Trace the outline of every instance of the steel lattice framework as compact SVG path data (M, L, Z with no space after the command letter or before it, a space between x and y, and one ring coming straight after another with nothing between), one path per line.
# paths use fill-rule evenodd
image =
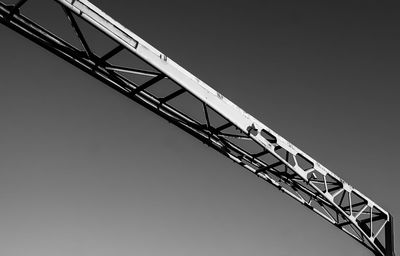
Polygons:
M394 245L393 218L388 212L326 168L220 94L124 27L86 0L51 0L64 10L67 20L75 31L81 45L77 47L60 36L56 35L21 13L27 0L21 0L11 5L0 2L0 22L15 31L89 74L97 79L177 126L277 188L348 234L377 255L384 256L394 256ZM89 24L101 32L102 36L112 39L116 45L105 54L100 54L95 51L79 25L78 20ZM118 63L117 55L128 54L135 57L141 64L129 65Z

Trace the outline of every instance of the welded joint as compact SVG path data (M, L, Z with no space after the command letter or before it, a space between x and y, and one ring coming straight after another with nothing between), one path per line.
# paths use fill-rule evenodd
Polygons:
M9 14L4 17L7 21L11 20L13 16L20 13L20 9L24 3L25 4L28 1L26 0L21 0L16 3L16 4L8 6L9 12Z

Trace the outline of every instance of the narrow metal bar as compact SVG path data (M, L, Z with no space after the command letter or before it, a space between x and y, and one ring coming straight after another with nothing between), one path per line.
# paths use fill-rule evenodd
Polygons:
M342 189L343 188L341 184L340 185L333 187L329 188L328 191L329 192L331 192ZM328 183L326 184L332 185L335 183Z
M310 183L317 184L325 184L324 181L318 180L310 180Z
M336 222L336 220L332 215L326 208L324 204L320 203L320 205L323 209L329 216L331 218L332 222Z
M253 140L249 137L245 135L240 135L228 133L225 133L221 132L220 135L221 136L234 138L239 139L252 141Z
M267 150L263 150L265 151L262 151L258 153L251 155L255 158L257 158L266 154L267 154L271 153Z
M385 253L386 255L384 256L393 256L395 255L394 244L394 238L395 234L394 233L393 221L393 217L390 213L389 216L389 220L385 225L385 249L386 249Z
M106 61L117 54L125 48L123 45L119 44L119 45L104 55L100 58L102 61Z
M361 232L358 228L357 230L357 226L353 225L355 224L353 222L351 226L350 224L350 226L357 235L359 240L362 240L363 237Z
M206 103L202 102L204 112L206 120L207 128L208 129L209 129L211 125L210 122L208 112Z
M338 191L333 194L332 195L333 199L334 198L338 195L344 191L344 188L340 188Z
M360 206L366 204L366 202L358 202L360 203L355 203L355 204L344 207L342 208L345 210L347 210L351 208L349 207L354 208L358 206Z
M256 173L264 172L264 171L274 168L283 164L284 164L283 162L279 161L277 162L272 164L261 168L256 171Z
M289 162L289 153L287 150L285 156L285 161L288 162ZM289 166L285 165L285 172L288 172L288 167Z
M369 216L370 214L370 221L369 219L370 225L370 237L374 236L373 235L373 222L372 211L372 207L370 207L370 211Z
M105 67L107 70L111 70L134 74L147 76L152 77L154 77L160 74L160 73L134 68L123 67L121 66L110 65Z
M62 5L62 7L65 13L76 33L86 52L88 56L89 57L93 56L93 54L86 40L75 19L73 16L72 12L66 7Z
M371 223L375 221L381 220L382 219L386 219L386 216L382 215L377 216L373 217L372 216L371 214L370 218L367 218L362 220L358 220L359 223L366 223L370 221L371 221Z
M229 122L225 124L220 126L218 128L214 129L219 132L232 126L233 126L233 123Z
M342 194L341 198L338 205L340 207L342 205L346 192L345 190Z
M352 222L350 221L344 221L346 222L338 223L336 225L337 227L341 227L341 228L347 225L352 224Z
M154 84L158 82L164 78L166 77L162 74L155 77L144 83L138 87L134 89L128 94L133 95L134 95L144 90Z
M182 88L169 95L165 97L160 100L160 104L163 104L182 94L186 92L186 89Z
M369 205L365 205L362 209L362 210L359 211L356 215L357 216L354 216L356 220L362 213L363 213L368 206Z

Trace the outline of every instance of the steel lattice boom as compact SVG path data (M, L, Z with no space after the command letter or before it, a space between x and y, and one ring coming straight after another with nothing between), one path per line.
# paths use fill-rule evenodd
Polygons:
M12 5L3 4L0 0L0 22L84 71L187 132L261 178L273 185L351 236L372 251L375 255L386 256L394 256L394 244L393 219L389 213L370 199L256 119L241 109L222 95L184 69L86 0L54 0L64 11L68 22L72 26L81 45L79 48L22 14L27 0L21 0ZM80 27L78 20L89 24L101 32L103 36L111 39L116 45L105 54L100 54L94 50L84 31ZM124 53L134 57L148 67L118 63L116 56Z

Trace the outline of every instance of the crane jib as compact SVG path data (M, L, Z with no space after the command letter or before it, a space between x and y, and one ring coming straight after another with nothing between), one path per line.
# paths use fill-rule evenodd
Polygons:
M87 73L180 128L280 190L316 213L355 239L370 250L376 255L387 256L394 256L394 241L393 218L387 211L275 132L173 61L165 54L159 51L86 0L52 0L62 8L82 47L78 48L66 39L38 24L33 20L23 14L26 0L21 0L10 6L0 1L0 22L20 34ZM92 43L80 26L78 20L85 22L101 32L103 36L112 40L116 45L106 53L100 54L92 49ZM148 68L109 61L123 52L126 52L145 64ZM175 103L184 97L191 99L179 102L189 105L200 102L199 115L203 116L203 121L186 111L185 107ZM159 95L148 89L160 84L174 88L166 95ZM132 74L140 78L138 82L131 79Z

